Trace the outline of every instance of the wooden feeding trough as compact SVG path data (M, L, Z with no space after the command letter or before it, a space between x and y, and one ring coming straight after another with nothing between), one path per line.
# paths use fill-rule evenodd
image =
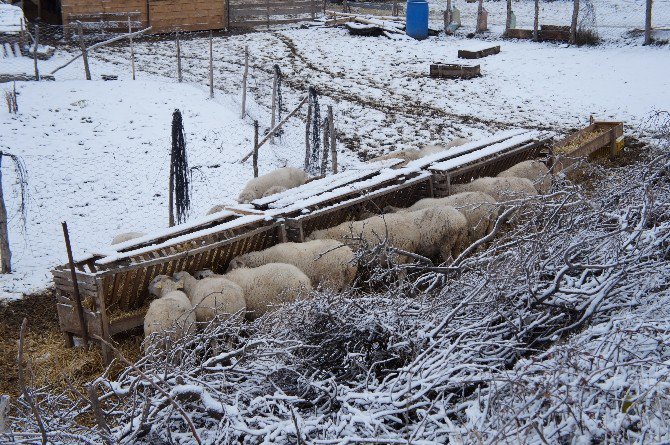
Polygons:
M469 79L481 76L480 65L469 65L453 64L435 63L430 65L430 77L459 79Z
M345 221L358 219L367 212L380 213L383 208L390 205L397 206L405 206L425 197L432 196L431 175L427 172L414 168L391 169L403 160L390 159L365 165L361 170L349 170L311 182L299 187L271 196L254 201L250 204L257 209L263 209L267 215L284 221L287 237L290 241L301 242L313 231L335 226Z
M551 148L550 153L549 166L554 174L563 171L572 169L583 158L596 155L609 155L613 156L618 154L617 144L617 140L623 136L623 122L617 122L593 121L590 125L567 137L555 143Z
M541 25L538 31L538 41L545 41L568 42L570 37L570 26L554 25ZM509 38L526 39L533 39L533 29L525 29L513 28L508 30L507 29L505 36Z
M499 45L477 50L470 49L464 50L458 50L458 58L469 59L477 59L500 53L500 46Z
M67 346L73 346L73 336L83 337L85 331L88 338L100 337L108 342L114 335L142 325L150 299L147 289L152 279L161 274L168 275L185 270L192 273L202 269L210 269L216 272L224 272L231 259L238 255L252 251L265 249L285 240L283 225L274 221L268 221L264 215L239 215L229 211L222 211L206 218L197 224L177 226L156 234L146 236L106 248L101 252L92 254L75 262L79 299L76 295L69 265L60 266L52 271L57 292L57 308L61 330L65 335ZM81 324L78 314L78 299L82 304L85 326ZM102 344L103 356L108 363L111 359L108 348Z
M494 176L520 162L538 157L541 150L548 145L549 141L548 135L537 131L532 131L517 135L501 142L493 144L476 151L433 164L429 168L433 175L434 188L436 197L443 197L451 195L451 185L469 182L473 179L488 176Z

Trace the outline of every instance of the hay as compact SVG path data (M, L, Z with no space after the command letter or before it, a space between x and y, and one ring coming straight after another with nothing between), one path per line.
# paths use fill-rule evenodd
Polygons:
M554 152L557 154L566 154L568 155L575 151L578 148L592 141L602 134L609 130L605 129L597 128L592 131L584 134L576 138L565 145L554 146Z

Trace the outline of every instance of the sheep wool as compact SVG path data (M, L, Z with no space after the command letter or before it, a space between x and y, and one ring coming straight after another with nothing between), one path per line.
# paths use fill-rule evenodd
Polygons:
M238 197L238 203L248 203L263 196L268 190L276 186L282 187L288 189L296 187L305 184L308 179L307 173L300 169L291 167L277 169L253 179L248 182Z
M226 206L221 204L216 204L218 205L215 205L208 211L206 215L209 215L220 212L224 210L225 210Z
M281 186L277 185L270 188L264 193L263 192L263 197L265 197L280 193L285 191L289 189L286 187Z
M420 236L413 222L404 215L400 214L375 215L362 221L345 222L337 226L312 232L307 238L308 240L321 239L334 239L352 247L361 247L361 240L369 247L375 246L385 241L393 248L415 253L421 241ZM398 255L397 262L401 264L410 261L406 256ZM385 262L387 258L381 257L381 261Z
M241 255L230 261L229 270L236 269L242 267L254 268L270 263L282 263L291 264L297 267L308 276L314 288L319 285L340 291L352 283L357 273L357 266L353 260L354 254L352 250L337 240L324 239L309 241L302 243L282 243L259 252L253 252Z
M404 161L393 168L399 168L404 166L411 161L418 159L422 157L422 152L418 150L399 150L382 155L371 159L366 162L376 162L384 160L393 159L400 159Z
M146 349L152 345L161 346L166 341L176 341L184 335L195 332L195 315L190 302L185 293L176 289L182 286L183 282L176 282L166 276L159 276L151 282L149 287L151 294L161 297L151 302L144 320L144 336L149 339L145 345Z
M273 306L294 301L304 296L308 296L312 289L310 279L294 265L279 263L270 263L254 268L238 268L227 273L225 277L241 287L245 297L247 311L246 316L248 320L253 320L272 310Z
M475 180L467 184L456 184L451 186L451 190L452 194L477 191L485 193L491 196L498 202L504 202L510 200L530 197L538 194L533 184L530 180L524 178L508 177L483 177Z
M146 233L140 232L129 232L125 233L119 234L114 237L111 242L111 245L119 244L133 239L141 237L146 235Z
M178 280L183 280L185 292L188 296L192 305L195 309L195 314L197 322L209 322L219 315L225 318L237 313L244 312L246 308L245 298L241 287L233 282L221 276L212 276L198 280L187 272L183 271L174 275Z
M541 194L546 194L550 191L552 183L552 176L545 164L536 160L528 160L517 164L497 175L499 177L512 177L525 178L531 181L534 185L537 191Z
M435 144L426 146L425 148L421 150L422 156L425 156L439 152L448 150L448 149L463 145L467 143L471 142L471 140L467 138L457 138L452 140L446 144L442 145L443 144Z
M495 199L486 193L480 192L465 192L441 198L425 198L420 200L404 211L414 211L428 208L436 206L450 206L461 212L466 219L468 224L468 230L469 242L472 243L483 237L492 231L499 214L499 207Z
M431 258L441 257L443 261L450 261L457 257L468 245L468 224L464 215L453 207L445 206L439 206L405 213L415 226L415 230L420 234L420 242L416 253Z

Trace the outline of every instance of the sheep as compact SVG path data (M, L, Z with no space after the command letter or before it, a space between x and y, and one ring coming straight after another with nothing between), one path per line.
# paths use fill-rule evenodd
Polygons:
M534 185L537 191L541 194L546 194L550 192L552 181L552 177L548 169L544 163L536 160L528 160L517 164L506 170L498 174L497 177L512 177L525 178L531 181Z
M233 282L223 277L210 277L198 280L185 271L174 274L175 278L184 282L184 291L188 296L192 305L195 309L195 314L197 322L209 322L214 319L217 315L222 315L226 318L232 315L246 310L245 298L241 287Z
M242 267L257 267L269 263L282 263L291 264L297 267L309 277L314 288L319 285L341 291L352 283L357 273L357 265L353 262L354 254L350 248L335 240L325 239L309 241L302 243L282 243L259 252L253 252L241 255L232 259L229 265L228 271Z
M183 286L183 280L176 281L165 275L160 275L153 279L149 286L149 293L160 298L151 301L144 319L144 329L145 337L149 338L153 333L160 334L174 328L169 337L173 342L184 335L194 333L196 317L192 309L192 305L185 293L180 290ZM151 340L144 345L146 351L154 341Z
M384 160L393 159L400 159L404 161L399 164L394 166L394 168L399 168L404 166L411 161L421 158L423 156L421 151L417 150L401 150L392 152L370 159L368 162L376 162Z
M452 140L446 144L442 145L443 144L434 144L428 145L423 149L421 150L422 156L426 156L432 154L442 151L445 151L451 148L463 145L467 143L471 142L471 140L467 138L457 138Z
M265 197L280 193L285 191L289 188L277 185L270 188L264 193L263 193L262 197Z
M122 243L133 239L141 237L146 235L146 233L140 232L129 232L125 233L119 234L115 236L114 237L111 242L111 245L114 245Z
M535 196L538 194L533 184L530 180L524 178L506 177L496 178L488 177L483 177L466 184L456 184L451 186L451 190L452 194L477 191L485 193L489 195L499 202L503 202L508 200Z
M468 231L469 241L473 243L492 231L499 214L499 207L494 198L487 194L482 192L465 192L441 198L425 198L418 201L411 206L405 209L398 209L390 208L391 211L402 211L409 212L439 206L450 206L461 212L466 219L468 224Z
M232 270L224 275L228 279L241 287L246 301L246 319L253 320L272 310L272 305L295 301L300 297L309 293L312 289L310 279L294 265L278 263L270 263L254 268L240 268Z
M416 252L421 241L417 230L413 222L403 214L389 214L381 216L377 215L361 221L344 222L335 227L313 231L306 240L327 239L334 239L348 245L355 245L360 242L357 238L361 238L363 242L369 246L375 246L386 240L391 247L410 252ZM396 261L401 264L409 260L404 256L399 256ZM379 261L386 262L387 258L381 257Z
M226 205L218 204L214 206L207 212L208 213L205 215L209 215L220 212L226 209Z
M248 182L238 197L238 203L248 203L263 196L271 188L278 186L288 189L296 187L305 184L308 179L307 173L300 169L291 167L287 167L277 169L253 179Z
M453 207L447 206L437 206L405 213L415 226L415 231L420 235L420 241L415 252L429 258L436 258L440 256L443 261L450 261L458 256L468 246L468 222L464 215Z

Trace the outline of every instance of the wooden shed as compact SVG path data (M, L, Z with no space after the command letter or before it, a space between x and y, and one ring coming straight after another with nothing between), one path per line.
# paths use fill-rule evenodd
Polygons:
M135 28L143 28L151 26L154 33L172 32L177 30L186 31L211 30L227 28L227 0L61 0L62 21L63 25L67 26L78 20L90 24L98 23L101 27L127 29L127 24L129 17Z

